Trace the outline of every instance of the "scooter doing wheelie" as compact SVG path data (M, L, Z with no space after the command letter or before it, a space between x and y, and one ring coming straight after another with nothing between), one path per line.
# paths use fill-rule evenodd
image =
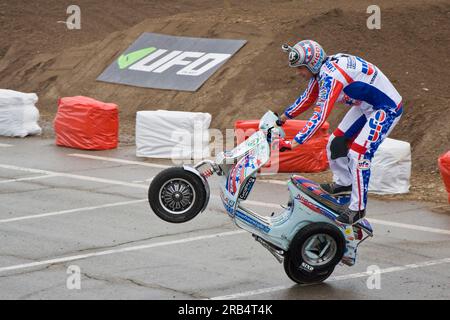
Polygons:
M214 174L220 175L220 197L226 211L238 227L247 231L282 263L288 276L297 283L320 283L329 277L338 263L350 266L355 265L358 245L369 237L373 236L373 229L367 220L363 219L353 225L346 225L336 221L338 210L347 204L349 198L334 198L320 188L318 184L299 175L292 175L287 183L290 197L286 206L280 206L280 211L269 216L261 215L246 207L245 203L254 185L260 169L269 162L271 153L275 148L275 141L285 136L280 119L275 113L269 111L260 119L259 130L231 151L226 151L217 155L215 161L205 160L193 166L173 167L160 172L151 182L148 196L151 209L163 220L174 223L182 223L192 219L206 208L210 197L210 191L208 178Z

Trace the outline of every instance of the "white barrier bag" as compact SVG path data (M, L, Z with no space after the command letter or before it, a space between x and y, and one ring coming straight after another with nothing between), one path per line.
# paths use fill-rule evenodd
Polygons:
M379 194L399 194L409 192L411 171L411 151L410 144L407 142L386 138L379 147L372 160L371 167L371 176L369 186L369 192Z
M36 93L23 93L11 90L0 89L0 136L17 137L24 137L28 135L36 135L41 134L42 131L38 124L39 116L39 112L35 105L38 100Z
M161 110L155 111L138 111L136 117L136 156L141 157L178 159L201 159L210 156L209 145L209 128L211 121L211 116L209 113L185 112Z

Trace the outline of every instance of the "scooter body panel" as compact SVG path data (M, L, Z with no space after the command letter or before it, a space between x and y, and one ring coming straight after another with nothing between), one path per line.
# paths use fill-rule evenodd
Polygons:
M285 208L280 207L281 211L270 217L260 215L244 206L246 199L251 191L256 179L257 171L270 160L270 146L265 135L262 131L258 131L230 152L221 153L216 159L216 163L220 165L224 173L220 187L220 194L224 207L237 226L259 237L268 243L281 250L288 251L291 242L297 233L304 227L313 223L329 223L341 231L346 243L344 258L350 266L355 263L358 242L355 238L353 227L336 222L337 213L298 188L292 179L286 184L290 194L289 206ZM336 200L327 194L322 194L325 199L336 202ZM361 223L371 231L371 225L365 220ZM316 184L311 181L311 187L317 188Z
M312 259L321 259L325 252L339 243L339 257L344 264L353 265L356 260L356 254L358 245L373 233L370 223L364 219L353 226L339 223L336 218L344 203L334 198L321 189L319 185L312 181L299 176L293 175L286 185L290 195L290 199L286 207L281 206L277 212L273 212L271 216L264 216L246 207L246 201L254 186L259 170L270 161L271 149L277 146L274 139L284 136L284 132L279 126L280 121L277 115L269 111L263 117L260 122L259 130L231 151L226 151L218 154L215 160L204 160L193 167L184 166L184 170L192 172L200 178L204 185L206 193L206 199L201 211L206 208L210 195L210 191L207 179L215 172L220 178L219 190L221 199L224 207L237 226L251 233L255 238L259 242L272 253L279 262L285 262L285 270L292 279L300 283L307 281L301 273L297 273L298 266L292 267L292 254L297 255L296 251L289 252L292 242L296 235L300 235L292 246L300 248L303 256L305 249ZM342 235L343 239L339 239L339 234L323 226L309 228L304 232L316 232L312 234L302 233L302 229L312 224L325 224L333 225ZM315 254L310 248L320 247L324 242L326 247L320 249L320 257L313 258ZM337 241L322 241L329 233ZM184 222L179 219L172 220L161 214L163 219L170 222ZM332 266L334 268L337 255L335 250ZM197 214L200 210L196 208L188 214ZM193 217L187 216L185 221L189 221ZM309 244L302 246L299 240ZM367 235L364 239L363 230ZM344 242L345 248L341 247Z
M292 200L290 206L284 209L279 213L273 217L266 217L266 219L257 220L258 224L253 222L249 222L248 216L256 221L255 217L250 216L247 212L239 207L237 207L237 225L242 228L259 236L268 242L282 249L287 251L292 240L299 230L311 223L329 223L338 227L334 222L330 215L322 213L319 210L327 211L316 201L300 191L292 182L288 182L287 185ZM340 228L344 236L344 228Z
M245 199L250 192L256 177L256 172L270 160L270 147L263 133L259 130L237 147L229 152L219 154L216 159L216 163L220 164L226 173L221 179L220 189L222 201L228 213L234 217L240 195L243 198L242 191L245 190Z

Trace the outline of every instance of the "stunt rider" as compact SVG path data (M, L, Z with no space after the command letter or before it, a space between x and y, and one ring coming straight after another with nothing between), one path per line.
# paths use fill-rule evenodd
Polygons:
M314 134L325 122L336 102L340 102L349 105L350 109L337 128L330 137L327 147L327 154L330 166L333 173L333 183L327 184L321 184L321 188L334 196L347 194L351 194L349 206L341 211L337 220L346 224L353 224L365 216L365 212L369 182L371 161L380 144L389 134L400 119L402 112L402 98L387 77L374 65L356 56L339 53L328 57L324 50L317 42L310 40L302 40L292 47L288 45L283 45L283 50L289 54L289 67L294 67L303 78L308 81L307 89L291 106L287 107L281 118L283 122L297 116L314 105L314 112L304 128L300 130L292 141L280 141L280 150L295 148L310 139Z

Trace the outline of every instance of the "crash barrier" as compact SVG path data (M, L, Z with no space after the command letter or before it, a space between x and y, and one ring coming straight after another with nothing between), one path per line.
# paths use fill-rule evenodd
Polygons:
M201 159L210 156L209 143L209 128L211 121L211 114L207 113L158 110L156 111L138 111L136 117L136 157L162 158L179 159Z
M58 110L54 122L54 127L56 135L56 144L60 146L89 150L103 150L116 148L118 144L118 130L119 126L118 109L117 105L112 103L106 103L87 97L79 96L73 97L65 97L58 100Z
M38 100L38 96L34 93L24 93L12 90L0 89L0 136L17 137L24 137L28 135L36 135L41 134L42 130L38 124L39 116L39 112L35 105Z
M441 175L448 194L448 201L450 204L450 151L449 151L444 154L440 156L438 160L438 164Z
M325 122L323 126L313 135L313 137L300 147L290 151L286 151L281 153L277 152L272 152L270 161L266 167L267 171L282 172L319 172L328 169L328 162L326 152L326 146L328 141L329 135L328 131L329 127L329 123ZM255 132L258 128L259 124L259 120L239 120L235 122L235 132L238 145ZM285 139L292 140L297 133L306 125L307 121L303 120L287 120L283 127L286 134Z
M409 192L411 171L411 148L408 142L387 138L380 145L373 158L371 164L371 175L369 185L369 192L377 194L399 194Z

